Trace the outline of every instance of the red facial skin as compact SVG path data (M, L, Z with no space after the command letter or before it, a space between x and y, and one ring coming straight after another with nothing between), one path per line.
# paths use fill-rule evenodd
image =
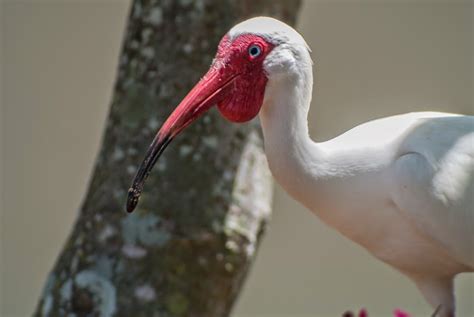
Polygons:
M146 154L129 191L127 206L127 211L132 212L137 204L146 179L152 168L161 154L174 137L211 107L217 104L219 110L224 117L233 122L244 122L252 119L257 115L262 105L267 81L267 77L263 68L263 61L274 46L258 36L250 34L242 34L231 41L229 36L224 36L219 45L217 53L212 65L207 73L186 96L165 122L155 137ZM254 56L248 51L252 46L257 46L260 50L260 55Z
M259 36L248 34L243 34L236 38L232 43L227 35L220 42L217 55L214 64L224 72L240 74L233 82L231 91L226 98L218 103L218 109L225 118L233 122L242 122L249 121L257 115L263 102L266 84L268 79L263 68L263 62L268 53L273 49L273 45L267 42ZM255 58L250 55L248 51L251 45L258 45L261 50L261 54Z
M158 134L174 137L198 117L212 106L217 104L220 112L224 117L233 122L244 122L252 119L257 115L263 102L267 77L263 68L263 61L274 46L258 36L249 34L244 34L239 36L231 42L228 35L224 36L219 45L216 56L209 70L206 74L187 95L165 122ZM249 48L253 45L260 46L261 54L253 58L249 53Z

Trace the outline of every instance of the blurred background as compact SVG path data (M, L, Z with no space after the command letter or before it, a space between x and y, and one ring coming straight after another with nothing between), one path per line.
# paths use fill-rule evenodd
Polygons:
M127 0L29 0L5 0L0 7L0 35L2 47L0 51L1 141L1 219L1 278L0 315L8 317L30 315L36 305L47 274L51 268L71 228L85 190L99 145L114 83L117 60L129 6ZM315 140L324 140L333 137L357 124L382 116L420 110L435 110L473 114L473 14L473 1L327 1L305 0L296 26L312 48L315 63L316 85L310 117L310 131ZM397 306L420 316L428 316L432 312L411 282L326 226L276 186L273 219L234 312L233 317L282 316L338 316L346 310L366 307L373 316L388 316ZM474 278L462 274L456 281L459 316L473 316Z

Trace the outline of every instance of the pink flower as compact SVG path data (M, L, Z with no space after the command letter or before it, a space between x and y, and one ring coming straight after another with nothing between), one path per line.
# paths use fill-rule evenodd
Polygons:
M368 314L366 309L364 308L359 311L359 316L357 317L368 317Z
M395 317L411 317L411 315L399 309L395 309L397 310L394 310L393 315ZM367 317L369 316L367 310L363 308L359 312L358 317ZM342 315L342 317L355 317L355 314L349 310Z
M394 316L395 317L410 317L410 314L407 313L399 309L397 309L393 312Z

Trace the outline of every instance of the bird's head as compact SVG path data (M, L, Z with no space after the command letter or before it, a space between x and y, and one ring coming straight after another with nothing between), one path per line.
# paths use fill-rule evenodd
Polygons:
M150 146L133 182L128 194L127 211L132 212L137 204L146 179L152 168L163 151L173 138L205 112L215 105L223 116L232 122L245 122L254 118L259 112L264 102L266 88L269 81L278 79L283 76L293 76L297 71L302 62L308 61L300 54L308 54L307 46L301 35L291 27L275 19L266 17L257 17L245 21L233 27L220 41L216 55L208 71L176 108L161 127Z

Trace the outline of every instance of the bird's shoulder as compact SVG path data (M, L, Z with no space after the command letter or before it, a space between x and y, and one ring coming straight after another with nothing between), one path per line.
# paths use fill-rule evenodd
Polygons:
M433 198L447 206L459 202L462 195L469 194L465 192L473 181L474 167L474 116L439 116L428 118L420 118L401 136L397 143L394 164L395 172L394 177L399 180L399 186L407 183L418 188L412 188L413 192L425 191Z
M468 116L439 113L435 113L431 116L424 116L424 113L415 113L404 131L399 136L397 147L397 155L400 156L410 153L417 153L423 156L431 164L436 168L438 164L447 159L447 155L465 155L472 156L474 149L473 145L474 137L474 116Z

